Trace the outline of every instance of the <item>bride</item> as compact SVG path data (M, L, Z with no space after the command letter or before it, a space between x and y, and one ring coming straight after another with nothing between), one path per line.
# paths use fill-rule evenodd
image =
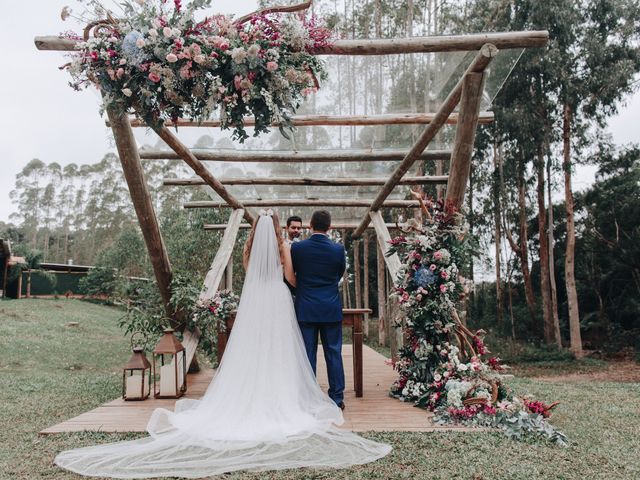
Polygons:
M167 476L198 478L240 470L259 471L305 467L320 468L344 468L377 460L390 453L390 446L365 439L351 432L336 427L344 422L342 411L320 388L310 366L296 318L292 299L283 277L295 282L289 248L281 239L277 215L261 214L250 235L245 258L247 272L234 326L222 360L215 376L201 400L183 399L177 401L174 412L160 408L154 411L146 427L150 437L65 451L54 459L58 466L83 475L119 478L143 478Z

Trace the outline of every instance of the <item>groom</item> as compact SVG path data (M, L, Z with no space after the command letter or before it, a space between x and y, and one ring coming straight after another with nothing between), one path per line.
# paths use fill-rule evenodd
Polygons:
M307 240L291 244L291 253L293 265L296 276L296 286L295 309L309 360L315 374L316 360L319 334L321 339L328 372L329 386L328 396L343 410L345 381L341 352L342 348L342 308L338 285L345 271L345 251L343 246L330 240L327 233L331 225L331 214L327 211L321 210L313 213L310 223L311 235Z

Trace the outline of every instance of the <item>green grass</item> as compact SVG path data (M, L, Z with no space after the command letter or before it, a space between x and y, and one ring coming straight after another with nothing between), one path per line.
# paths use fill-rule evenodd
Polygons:
M57 468L52 463L55 454L64 449L138 437L138 434L109 434L91 433L38 436L38 431L95 407L119 395L120 367L128 359L129 343L117 326L120 311L114 308L72 300L22 300L18 301L0 301L0 382L1 396L0 479L76 479L80 477ZM382 461L340 472L301 470L254 474L238 473L224 476L225 479L384 479L635 479L640 478L640 421L640 385L596 382L544 382L528 377L511 381L517 391L531 393L546 401L561 400L552 421L568 434L573 443L568 447L510 441L497 432L467 433L378 433L364 436L391 443L395 450ZM78 327L65 327L68 321L79 321ZM572 362L564 362L566 369L573 371Z

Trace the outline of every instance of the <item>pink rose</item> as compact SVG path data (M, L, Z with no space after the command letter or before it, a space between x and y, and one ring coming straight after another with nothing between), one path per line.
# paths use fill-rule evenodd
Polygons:
M440 251L438 251L434 253L434 257L436 260L440 260L442 257L442 255Z
M157 83L161 81L161 77L157 74L153 72L151 72L150 74L149 72L148 78L153 82Z
M165 56L166 60L171 63L175 63L178 59L178 58L174 53L170 53Z
M442 284L440 286L440 291L443 293L447 291L447 289L446 285Z
M124 69L122 68L118 68L116 72L116 76L119 80L124 74Z
M448 273L446 271L442 271L440 275L442 278L446 280L448 277Z
M268 63L267 61L266 67L268 71L273 72L277 70L278 69L278 65L277 63L273 61L269 61Z
M430 268L431 271L435 271L437 267L435 264L431 264L429 268Z
M234 85L236 89L237 90L241 90L242 87L241 84L243 77L240 75L236 75L234 78Z

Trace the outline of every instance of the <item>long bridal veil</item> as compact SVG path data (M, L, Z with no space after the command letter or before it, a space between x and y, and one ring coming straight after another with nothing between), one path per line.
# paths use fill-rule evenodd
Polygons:
M166 476L198 478L239 470L270 470L305 467L326 468L340 468L371 462L384 456L391 450L390 446L365 439L351 432L337 428L344 421L341 411L318 386L307 358L290 294L283 280L279 251L271 217L264 215L258 220L247 273L234 326L217 373L201 400L184 399L176 401L175 412L160 408L154 411L147 425L148 437L140 439L64 451L55 458L56 465L83 475L119 478L144 478Z

